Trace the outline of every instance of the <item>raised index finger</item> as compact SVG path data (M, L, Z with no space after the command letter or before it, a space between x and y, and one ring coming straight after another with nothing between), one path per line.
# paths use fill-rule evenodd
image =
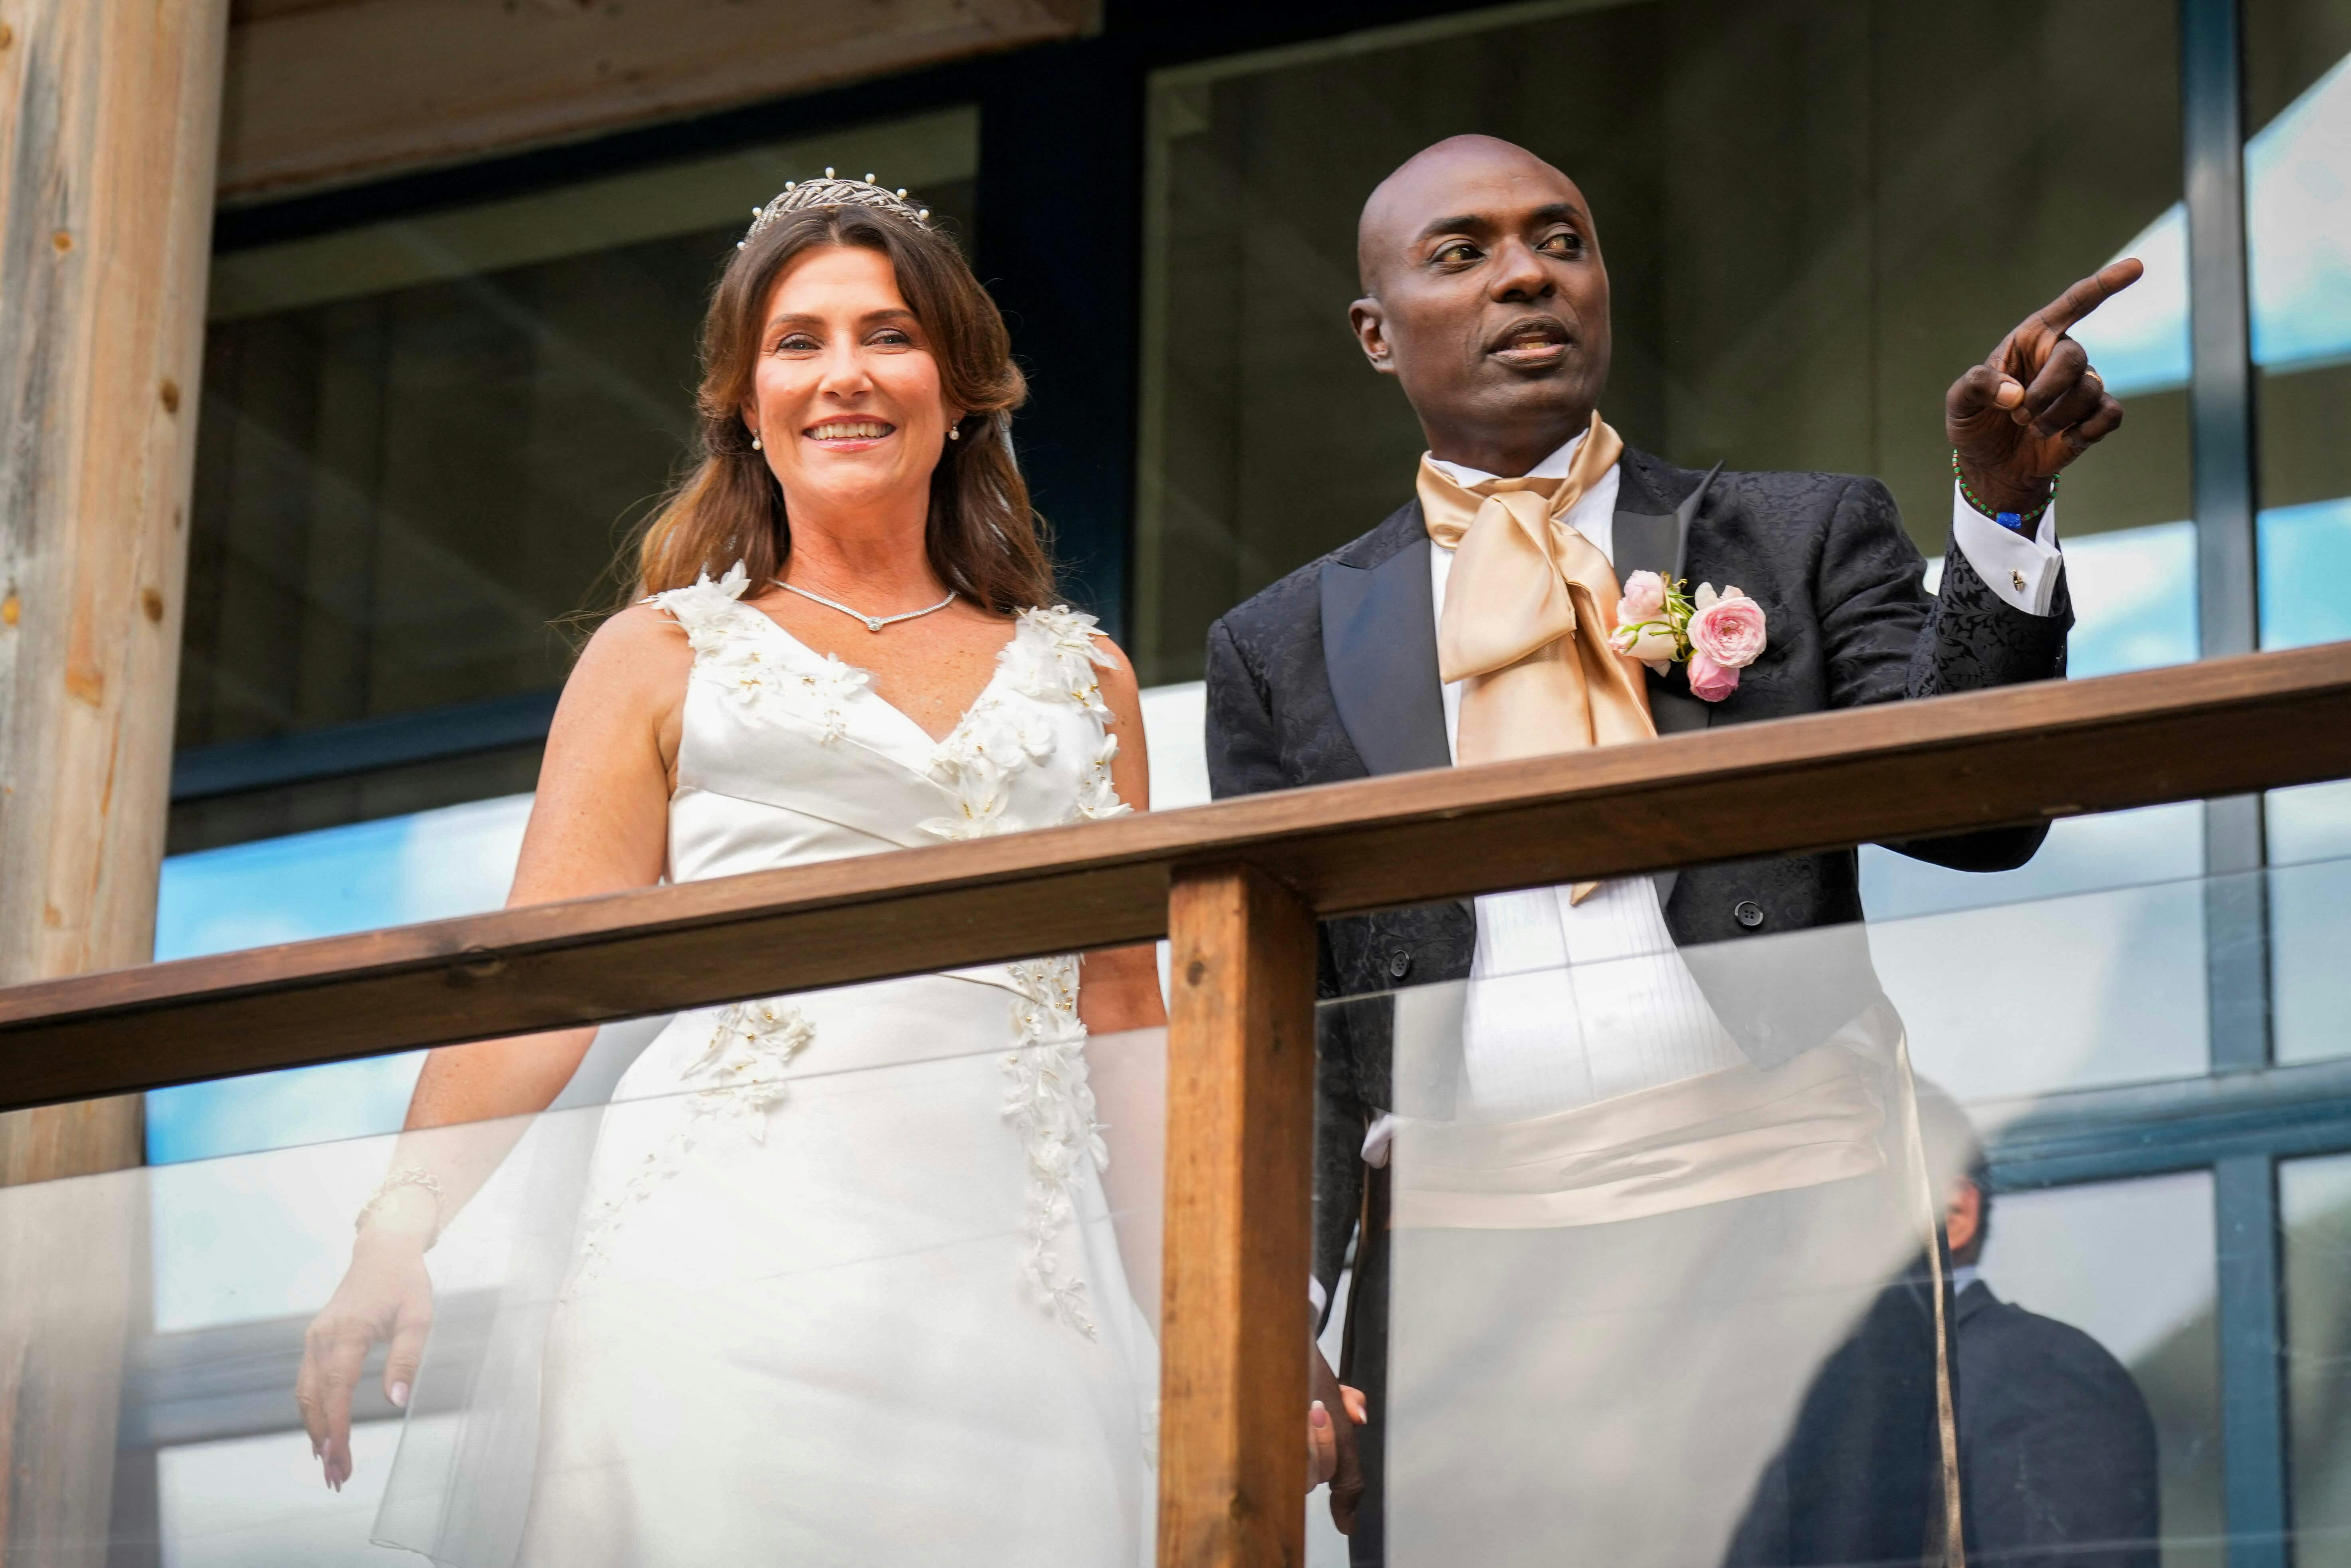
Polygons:
M2137 257L2124 257L2107 265L2094 276L2076 282L2036 315L2053 335L2062 335L2110 298L2138 280L2145 268Z

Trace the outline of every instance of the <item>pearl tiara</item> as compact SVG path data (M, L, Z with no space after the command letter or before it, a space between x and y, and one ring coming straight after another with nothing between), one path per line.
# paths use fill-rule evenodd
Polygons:
M787 214L815 207L857 205L884 210L926 229L929 225L930 209L918 208L907 200L908 193L904 187L892 191L874 183L874 176L870 172L862 181L836 177L833 167L826 167L823 179L788 183L784 190L765 205L754 208L753 223L737 247L741 250L764 229Z

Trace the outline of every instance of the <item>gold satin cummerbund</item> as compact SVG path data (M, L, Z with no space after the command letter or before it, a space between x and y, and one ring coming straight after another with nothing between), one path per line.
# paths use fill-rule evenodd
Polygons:
M1884 1170L1884 1069L1831 1042L1771 1071L1743 1065L1536 1119L1489 1124L1398 1119L1391 1146L1392 1225L1396 1228L1526 1229L1583 1226L1646 1218L1729 1200L1813 1186Z

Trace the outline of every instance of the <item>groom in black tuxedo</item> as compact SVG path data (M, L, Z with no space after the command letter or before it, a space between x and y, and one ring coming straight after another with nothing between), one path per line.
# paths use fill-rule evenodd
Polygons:
M1813 473L1694 472L1626 444L1607 472L1585 461L1569 478L1614 506L1569 515L1614 566L1614 585L1645 570L1673 582L1737 584L1765 612L1768 643L1726 697L1700 701L1683 664L1631 671L1658 734L2062 676L2071 612L2050 508L2057 472L2120 423L2121 412L2065 329L2139 272L2124 261L2070 288L1951 385L1945 413L1956 456L1953 541L1935 595L1887 490L1875 479ZM1353 328L1371 367L1400 382L1428 442L1419 492L1491 497L1496 480L1570 476L1579 442L1614 438L1596 418L1610 363L1609 287L1592 214L1574 182L1520 147L1466 135L1427 148L1384 182L1363 210ZM1461 695L1440 678L1441 577L1432 583L1432 553L1450 550L1399 473L1400 507L1367 533L1278 582L1215 623L1207 648L1208 761L1215 794L1224 797L1452 764ZM1863 944L1855 854L1846 851L1692 868L1655 879L1656 907L1721 1031L1755 1070L1777 1071L1882 1000ZM1779 1563L1919 1556L1919 1521L1938 1491L1931 1382L1912 1381L1900 1432L1809 1402L1772 1473L1746 1504L1729 1559ZM1360 1224L1347 1376L1371 1396L1353 1560L1383 1562L1382 1423L1388 1301L1384 1172L1366 1182L1365 1139L1396 1104L1385 1007L1324 1008L1319 1085L1314 1275L1330 1291ZM1320 993L1340 998L1470 977L1481 936L1478 909L1458 901L1325 925ZM2046 830L2029 827L1892 847L1959 870L2008 870L2031 858ZM1836 926L1794 975L1774 974L1758 937ZM1849 1492L1844 1520L1804 1472L1807 1462ZM1892 1333L1932 1335L1931 1301ZM1864 1365L1886 1346L1855 1343L1842 1358ZM1353 1490L1334 1483L1333 1511L1348 1523Z

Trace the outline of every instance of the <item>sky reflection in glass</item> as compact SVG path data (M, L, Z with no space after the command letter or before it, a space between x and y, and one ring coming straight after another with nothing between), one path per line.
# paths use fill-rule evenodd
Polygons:
M2337 64L2246 144L2245 165L2252 349L2256 362L2275 371L2351 357L2351 58ZM2188 232L2185 204L2175 204L2116 255L2138 256L2148 268L2142 280L2074 329L2108 385L2118 395L2181 386L2189 368Z

